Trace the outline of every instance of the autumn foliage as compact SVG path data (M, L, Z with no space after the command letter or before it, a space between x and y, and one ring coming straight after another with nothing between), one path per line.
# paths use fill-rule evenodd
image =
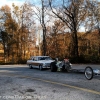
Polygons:
M0 61L3 63L26 63L26 61L30 56L43 55L47 55L53 57L51 58L55 58L58 57L60 61L66 57L68 57L72 63L100 63L100 25L99 27L100 21L100 16L99 12L97 13L100 9L97 7L99 7L99 3L89 1L89 0L84 3L84 0L66 0L64 1L69 2L69 5L63 4L62 8L55 7L54 5L52 6L53 0L48 0L50 1L47 6L47 2L43 2L46 0L41 0L42 2L42 8L38 7L35 6L28 2L26 2L21 6L17 6L14 4L12 4L13 10L7 5L1 7L0 10ZM79 32L80 27L84 25L85 32ZM35 12L36 8L37 9L39 13ZM38 21L38 24L35 22ZM80 3L77 2L79 1ZM78 8L76 9L73 8Z

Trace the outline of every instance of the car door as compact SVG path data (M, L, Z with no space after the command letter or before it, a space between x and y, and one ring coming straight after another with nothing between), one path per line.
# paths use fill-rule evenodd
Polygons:
M38 68L39 66L38 57L34 57L33 60L32 64L34 68Z

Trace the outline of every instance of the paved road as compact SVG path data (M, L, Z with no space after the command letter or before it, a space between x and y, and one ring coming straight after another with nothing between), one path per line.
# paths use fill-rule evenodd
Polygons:
M100 69L100 65L92 64L72 64L72 69L84 69L88 66L89 66L93 69Z
M85 78L83 73L78 73L72 72L68 73L64 72L50 72L50 70L45 70L41 71L38 69L29 69L27 65L0 65L0 100L100 100L100 77L95 77L91 80L89 81ZM72 65L76 67L79 66L88 66L86 65Z

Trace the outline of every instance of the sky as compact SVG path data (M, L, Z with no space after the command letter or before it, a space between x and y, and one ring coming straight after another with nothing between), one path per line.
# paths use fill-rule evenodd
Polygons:
M2 0L2 2L0 2L0 8L5 5L7 5L11 7L12 7L12 3L14 3L16 5L21 5L26 1L31 1L35 3L41 0ZM84 28L82 26L80 30L83 31L84 31Z
M0 2L0 8L5 5L9 5L11 8L12 4L13 3L17 5L20 5L24 3L26 1L24 0L2 0L2 2Z
M2 0L2 2L0 2L0 6L6 5L10 5L11 7L12 3L16 3L14 4L18 5L22 4L26 1L32 1L36 2L41 0ZM100 0L97 0L99 1L100 1Z
M19 6L23 4L24 2L29 1L36 3L37 2L41 0L2 0L2 2L0 2L0 8L5 5L7 5L11 7L12 7L12 3L16 4L14 5L19 5ZM83 31L84 31L84 28L82 26L80 30ZM99 1L100 1L100 0L97 0Z
M26 1L32 1L36 2L40 0L2 0L2 2L0 2L0 7L3 7L1 6L7 5L12 6L12 2L13 3L16 5L21 5Z

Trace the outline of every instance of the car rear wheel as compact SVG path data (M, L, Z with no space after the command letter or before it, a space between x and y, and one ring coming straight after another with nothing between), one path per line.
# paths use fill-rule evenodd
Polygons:
M29 69L32 69L33 68L32 65L29 65Z

